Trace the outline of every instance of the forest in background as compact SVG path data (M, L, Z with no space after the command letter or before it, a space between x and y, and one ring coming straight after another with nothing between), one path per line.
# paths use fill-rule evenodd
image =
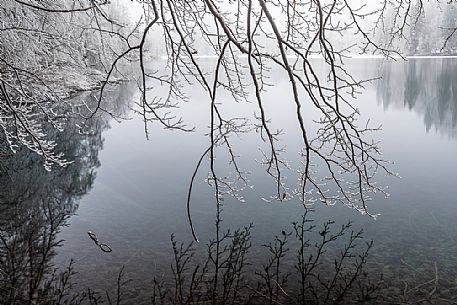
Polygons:
M457 55L457 40L454 35L457 24L457 9L455 1L449 1L438 3L431 1L426 2L416 2L411 8L411 18L409 22L409 29L406 33L406 37L401 44L401 50L408 55ZM394 24L396 18L398 19L393 9L388 9L385 22L388 26ZM393 37L395 33L391 32L387 32L382 39L385 42L389 41L390 37Z

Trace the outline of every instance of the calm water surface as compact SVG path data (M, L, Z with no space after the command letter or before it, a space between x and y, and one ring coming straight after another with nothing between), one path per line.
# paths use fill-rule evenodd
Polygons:
M379 182L389 186L390 198L375 198L370 207L372 212L382 214L376 221L344 207L318 207L312 218L321 221L331 218L341 222L352 220L357 228L364 228L366 237L375 241L372 258L376 270L394 279L399 279L406 264L433 273L435 263L441 273L453 276L457 269L457 179L457 59L416 59L405 62L387 62L377 59L356 59L347 63L358 77L384 76L382 80L368 85L355 102L361 110L363 120L370 118L374 125L382 123L383 129L373 136L382 141L384 158L396 162L391 168L402 178L378 176ZM145 139L143 122L138 115L124 111L131 119L118 123L112 120L99 130L104 142L92 145L94 162L87 164L88 170L96 172L92 188L74 200L79 206L59 236L66 241L55 259L56 265L64 265L73 257L76 264L78 285L102 288L113 283L120 268L125 265L127 277L132 278L135 287L148 286L153 276L160 276L167 271L171 262L170 234L174 233L179 240L190 241L191 237L185 208L188 185L197 160L206 147L208 139L202 135L209 123L208 105L203 92L197 86L187 88L192 100L191 105L185 105L183 111L189 124L197 127L197 132L192 134L162 130L157 125L150 129L150 141ZM244 166L254 171L251 177L254 189L244 192L245 204L228 199L224 202L223 226L235 228L253 223L253 245L260 245L270 240L293 221L298 219L301 208L293 200L286 203L266 203L259 198L271 194L272 183L253 161L255 157L260 157L256 142L247 137L236 142ZM203 180L208 169L202 167L193 197L192 208L197 235L204 241L213 236L215 208L211 190ZM288 116L285 93L289 85L286 77L279 75L269 90L267 102L272 112L278 114L273 123L285 128L287 132L284 141L292 149L300 146L300 139ZM135 102L139 97L130 86L122 86L117 98L120 104ZM93 231L114 250L110 253L102 253L87 236L87 231ZM261 247L253 248L254 257L263 255Z

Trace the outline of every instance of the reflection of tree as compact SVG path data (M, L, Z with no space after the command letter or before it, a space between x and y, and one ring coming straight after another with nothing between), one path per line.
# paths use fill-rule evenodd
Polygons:
M108 127L107 120L102 117L98 117L86 122L89 133L85 133L76 125L81 125L77 118L71 119L67 128L60 132L51 127L47 130L57 145L58 151L63 153L72 163L65 167L57 167L52 171L45 170L40 161L40 156L23 147L19 148L15 154L5 155L0 158L0 299L9 304L53 304L50 300L61 297L66 288L62 286L71 273L71 269L59 274L54 272L51 261L56 249L61 243L57 235L68 218L78 209L77 201L91 189L95 178L94 170L99 164L98 153L104 143L100 132ZM124 95L119 95L111 99L116 113L123 110ZM96 100L90 93L83 98L87 100ZM6 140L0 137L0 142ZM120 92L125 92L122 87Z
M413 109L424 117L424 123L428 132L433 126L439 131L452 137L457 137L457 61L453 59L449 59L419 60L411 59L404 63L392 62L385 62L381 68L383 76L383 80L378 83L377 91L378 99L387 107L391 105L406 107Z
M404 102L405 106L407 105L411 110L414 106L418 97L419 87L416 70L416 62L412 62L407 68L408 69L406 81L405 86Z

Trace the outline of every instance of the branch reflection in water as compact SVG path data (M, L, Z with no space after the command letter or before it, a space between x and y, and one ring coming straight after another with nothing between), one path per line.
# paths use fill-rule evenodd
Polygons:
M68 219L78 210L78 201L92 188L96 175L95 169L100 165L98 154L103 146L102 131L109 128L108 119L102 115L86 121L75 115L71 118L63 131L59 131L50 126L45 130L51 139L57 143L57 150L65 155L72 162L65 167L55 167L51 172L45 169L39 155L30 152L26 147L20 146L15 154L3 154L0 161L0 299L2 304L59 304L60 300L67 298L71 287L70 278L74 273L72 261L65 270L57 270L52 263L58 247L62 246L63 242L58 235L62 228L67 225ZM125 95L111 96L113 113L120 114L126 110ZM93 102L97 99L92 93L87 92L73 97L74 102L83 99L87 102ZM85 129L91 131L86 133L79 127L85 125ZM129 90L116 90L118 94ZM0 143L6 140L0 137ZM43 126L47 126L44 120Z

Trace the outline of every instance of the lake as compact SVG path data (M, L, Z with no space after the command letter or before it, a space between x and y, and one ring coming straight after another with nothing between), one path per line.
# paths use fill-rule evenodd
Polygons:
M56 195L56 188L65 194L65 201L75 213L58 235L64 242L53 259L54 266L66 266L72 257L75 264L77 286L104 290L115 285L119 270L125 265L125 278L129 278L127 293L139 304L148 298L153 277L168 278L172 261L171 234L185 243L192 241L186 210L187 192L192 174L201 155L208 145L209 101L198 85L185 87L191 100L179 110L187 124L196 128L194 133L164 130L157 124L150 126L147 141L141 116L131 110L140 97L134 84L124 84L110 94L121 116L129 119L120 122L106 118L96 124L97 136L88 138L81 135L61 138L62 144L78 146L68 149L78 155L77 169L70 172L61 171L52 178L37 178L36 160L23 154L18 162L23 171L12 179L18 188L29 184L38 186L27 201ZM374 133L373 138L380 140L384 158L394 162L389 168L401 177L378 175L377 182L388 186L389 197L378 196L368 205L371 212L381 214L376 220L343 206L325 206L317 204L311 216L318 225L331 218L339 225L350 220L355 230L363 227L365 239L375 241L369 259L371 271L375 276L383 274L385 291L413 298L416 293L433 291L437 273L440 285L434 296L444 299L457 295L457 225L457 179L457 59L415 59L392 61L359 58L347 60L347 65L358 78L370 78L382 74L382 79L366 84L363 93L353 102L361 111L360 124L370 118L372 125L382 125L382 130ZM253 187L243 191L244 203L227 197L223 203L222 228L238 228L252 223L252 262L260 261L269 254L261 245L271 241L284 230L292 231L291 222L299 220L303 207L294 200L283 202L266 202L260 198L274 194L274 184L254 160L261 157L254 134L234 139L242 166L252 172L249 176ZM284 128L283 142L289 149L291 163L297 162L300 137L292 113L287 75L277 74L266 96L267 112L274 116L272 124ZM212 189L204 182L209 168L205 164L199 171L193 193L191 209L194 224L200 243L196 244L198 251L204 251L206 241L214 236L215 206ZM252 114L253 105L222 104L224 111L231 114ZM100 241L109 245L113 252L106 253L100 250L88 236L87 231L93 231ZM306 119L312 119L313 112L304 112ZM225 165L220 165L219 172L224 173ZM26 214L31 212L25 208L20 210ZM165 89L157 88L158 95Z

